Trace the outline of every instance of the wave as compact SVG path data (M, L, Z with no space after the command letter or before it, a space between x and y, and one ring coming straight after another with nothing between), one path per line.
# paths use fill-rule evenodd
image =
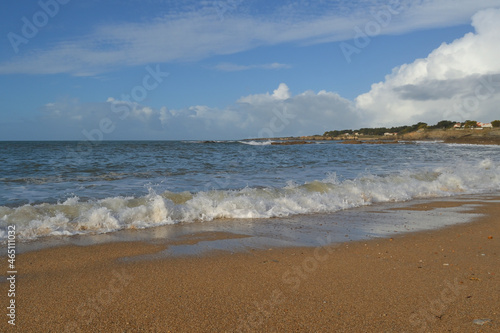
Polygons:
M301 184L290 182L282 188L245 188L237 190L223 190L203 191L195 193L185 192L176 193L167 191L159 194L151 190L147 195L139 197L111 197L99 200L82 201L76 196L55 204L46 203L26 205L18 207L0 207L0 241L6 242L8 225L15 224L18 240L29 240L47 236L66 236L82 234L103 233L126 229L138 229L182 222L204 222L225 218L267 218L316 213L328 213L380 202L406 201L417 198L426 198L471 193L484 193L497 191L500 187L500 164L487 159L473 165L467 164L412 171L402 171L396 174L382 176L370 174L361 175L354 179L340 181L334 173L324 179Z
M184 143L193 144L193 143L198 144L203 144L220 143L234 143L238 141L230 140L192 140L185 140L180 142Z
M240 143L248 145L258 146L271 145L273 141L269 140L267 141L237 141Z
M444 140L424 140L408 141L402 140L399 142L407 142L411 143L413 142L417 144L437 144L444 143Z

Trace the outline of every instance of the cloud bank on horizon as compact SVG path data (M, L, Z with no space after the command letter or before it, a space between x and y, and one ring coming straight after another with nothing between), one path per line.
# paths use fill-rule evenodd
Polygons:
M489 121L500 118L498 106L500 101L500 38L500 9L487 9L479 12L473 16L472 23L476 33L469 33L449 44L443 44L426 57L393 69L392 73L386 76L385 81L373 84L370 91L355 98L356 107L373 118L373 124L408 124L417 122L423 119L436 122L443 119L455 119L459 120L477 118Z
M285 135L304 135L329 130L332 124L349 124L356 115L352 102L343 98L335 93L323 91L318 92L308 91L293 96L286 84L282 83L271 93L249 95L241 98L232 105L222 109L199 105L191 106L183 109L173 110L163 107L156 109L135 102L116 99L111 97L104 103L81 104L75 99L45 105L41 116L36 123L44 123L49 132L59 128L64 124L64 128L82 128L83 140L98 141L112 138L117 139L144 138L144 133L148 133L146 139L157 140L168 138L181 140L198 139L237 139L263 137L273 137Z
M488 121L500 118L498 107L500 100L500 9L491 7L498 5L498 1L482 0L474 2L462 1L460 7L452 0L436 1L398 1L397 14L383 34L398 34L418 29L457 24L472 19L474 31L449 43L444 43L425 57L397 67L382 82L374 83L369 91L349 100L335 92L323 90L316 92L309 90L292 94L286 82L282 82L273 92L245 95L226 107L195 105L182 108L152 107L135 100L112 97L103 102L81 103L76 97L51 102L42 107L37 118L25 124L25 131L43 125L44 131L40 139L53 139L52 133L59 133L62 138L72 138L75 133L83 133L78 137L87 140L118 139L224 139L318 134L334 129L412 124L423 120L429 123L435 123L442 119L454 120L474 119ZM125 23L101 26L85 36L69 41L53 43L50 47L16 57L12 60L0 62L0 74L29 74L42 75L62 73L77 76L96 75L119 67L205 58L213 54L232 54L270 44L292 43L311 44L347 40L351 38L353 25L366 23L372 11L382 5L378 3L364 11L344 18L332 9L314 19L293 15L277 22L271 19L269 13L258 19L251 15L237 16L227 12L215 25L212 16L195 13L169 14L150 23ZM213 69L229 73L253 70L286 70L290 65L278 62L253 65L219 64ZM450 8L456 9L448 15L436 15ZM230 27L234 34L222 33ZM11 136L17 140L23 136Z

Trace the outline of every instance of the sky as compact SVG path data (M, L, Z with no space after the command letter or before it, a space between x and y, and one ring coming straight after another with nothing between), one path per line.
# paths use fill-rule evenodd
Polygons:
M56 0L22 1L5 0L0 6L0 140L71 140L88 141L115 140L220 140L321 134L329 130L414 124L421 121L434 124L441 120L464 121L468 119L487 122L500 118L500 0L334 0L300 0L296 1L232 0L181 1L165 0Z

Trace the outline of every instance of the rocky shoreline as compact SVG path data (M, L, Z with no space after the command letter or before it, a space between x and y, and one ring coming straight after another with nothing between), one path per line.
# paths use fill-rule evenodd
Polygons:
M251 139L257 141L272 141L271 145L291 145L310 144L316 141L338 141L343 144L388 144L409 143L417 141L442 141L445 143L470 144L491 145L500 145L500 128L477 130L472 129L468 130L457 130L453 129L443 130L427 130L414 132L402 135L384 136L356 136L350 135L335 137L316 135L312 136L290 137Z

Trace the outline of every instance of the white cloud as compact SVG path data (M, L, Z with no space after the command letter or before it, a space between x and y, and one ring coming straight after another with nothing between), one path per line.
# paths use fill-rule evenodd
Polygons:
M473 118L478 120L489 121L498 118L498 105L500 101L500 37L500 9L488 9L477 13L471 20L476 33L470 33L448 44L444 43L425 58L395 68L390 75L386 76L385 81L373 84L370 91L357 97L355 106L374 119L374 125L407 124L424 120L432 123L443 119L460 120Z
M217 108L204 105L195 105L180 109L154 108L136 103L109 98L105 103L83 103L71 99L45 104L40 117L31 123L41 133L42 139L85 139L85 133L94 133L96 138L104 119L111 119L113 131L101 132L103 139L231 139L264 136L279 136L319 134L327 130L371 126L386 126L408 124L424 121L432 124L442 119L455 120L473 119L483 121L498 119L498 107L500 101L500 49L500 9L489 9L478 12L471 20L475 31L448 44L444 43L425 58L397 67L381 82L373 84L370 91L357 97L354 104L333 92L322 91L318 92L307 91L294 95L285 83L281 83L274 91L244 96L225 108ZM1 124L8 133L24 133L28 127ZM63 133L64 137L51 137L55 133ZM449 3L444 0L441 4Z
M359 115L353 107L351 102L341 97L335 93L322 91L318 93L307 91L297 95L292 95L287 85L282 82L273 93L266 93L241 97L236 103L223 109L195 106L180 110L169 110L161 108L159 115L165 131L175 134L174 138L217 139L227 139L284 136L297 135L308 135L312 133L322 132L335 128L341 128L356 123L360 124Z
M286 84L282 83L272 92L242 97L232 105L225 108L215 108L204 105L196 105L180 109L172 110L165 107L157 109L131 102L109 98L104 103L82 103L77 100L65 100L46 104L40 116L33 122L37 127L38 137L33 139L84 140L149 139L155 140L168 139L180 140L187 139L241 139L246 138L320 134L330 129L348 127L353 124L362 125L359 115L349 101L332 92L321 91L317 93L309 90L293 96ZM64 137L54 137L55 133L63 133Z
M250 95L239 98L237 102L241 104L256 105L263 105L275 102L281 100L285 100L291 97L291 93L288 87L285 83L281 83L276 90L273 91L273 94L269 94L269 92L262 94Z
M120 67L169 62L201 59L215 54L220 55L236 53L265 45L275 45L288 42L306 44L346 40L354 37L354 27L362 27L376 19L376 13L387 11L388 1L372 1L366 0L351 6L344 2L319 2L315 4L307 2L308 6L304 6L304 2L288 2L282 5L276 5L269 15L244 10L248 5L244 2L239 3L239 7L227 12L221 20L216 10L205 6L202 10L187 12L174 12L158 17L149 17L142 22L108 24L91 28L92 32L84 36L74 36L70 39L53 43L46 47L27 52L25 56L3 60L0 64L0 74L24 73L29 74L43 74L66 73L85 76L111 71ZM474 12L481 9L499 5L497 0L433 0L417 1L396 0L389 3L393 13L382 29L381 34L399 34L419 29L425 29L466 23Z
M291 97L291 94L288 87L285 83L281 83L277 89L273 91L273 95L272 96L276 99L281 100L285 100Z

